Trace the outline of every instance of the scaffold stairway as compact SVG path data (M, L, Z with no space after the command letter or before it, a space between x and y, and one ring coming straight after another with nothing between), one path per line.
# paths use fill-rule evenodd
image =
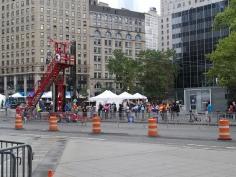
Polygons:
M63 71L63 76L64 74L65 67L66 68L73 66L75 63L74 57L69 54L68 53L68 49L70 44L66 42L54 42L53 40L55 52L56 54L48 65L46 70L41 79L38 83L38 87L35 88L33 96L28 96L27 99L27 106L28 110L31 110L36 107L37 104L44 92L55 82L56 82L59 76L61 71Z

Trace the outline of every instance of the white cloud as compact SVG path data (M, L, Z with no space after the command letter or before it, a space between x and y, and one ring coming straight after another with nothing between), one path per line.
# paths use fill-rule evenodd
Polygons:
M100 0L98 1L103 2L109 4L110 7L117 8L121 8L122 4L122 0Z
M160 0L98 0L102 2L108 3L110 7L117 8L126 8L135 11L144 12L148 12L149 8L152 7L156 7L158 12L161 12L159 11L160 7ZM125 5L129 5L133 7L125 7Z
M143 12L148 12L151 6L152 7L156 7L158 12L160 13L160 0L135 0L134 8L136 11Z

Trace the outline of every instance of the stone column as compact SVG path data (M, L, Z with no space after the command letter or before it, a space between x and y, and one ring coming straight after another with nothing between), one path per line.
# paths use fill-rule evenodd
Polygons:
M22 76L24 77L24 93L26 96L27 92L27 79L26 75Z
M14 76L14 83L13 87L15 92L17 91L17 78L18 77Z
M7 81L7 76L4 76L4 93L6 97L7 98L8 98L8 94Z

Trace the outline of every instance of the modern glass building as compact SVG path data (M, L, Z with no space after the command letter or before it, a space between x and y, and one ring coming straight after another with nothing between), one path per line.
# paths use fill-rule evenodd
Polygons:
M178 91L178 98L183 98L184 88L209 87L216 85L214 79L210 81L205 74L212 65L210 61L208 60L206 55L210 53L214 50L219 39L224 37L228 35L229 31L228 29L222 29L214 32L213 25L214 17L220 12L222 12L227 5L229 1L219 1L221 2L212 3L207 5L201 6L195 8L191 8L187 10L172 14L172 31L173 47L176 52L176 57L174 61L179 65L179 74L177 78L176 87Z

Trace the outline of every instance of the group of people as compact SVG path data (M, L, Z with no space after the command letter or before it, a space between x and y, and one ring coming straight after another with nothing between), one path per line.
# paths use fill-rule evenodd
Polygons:
M180 105L179 105L178 101L172 101L174 102L166 103L164 102L160 104L153 104L147 105L147 112L150 113L156 113L156 115L160 114L160 115L162 119L163 120L167 120L167 113L170 113L171 120L174 120L175 118L175 117L179 116L180 109Z
M105 103L107 104L102 104L100 103L98 107L98 114L101 118L108 119L116 118L117 114L118 115L120 120L124 119L125 118L129 119L131 117L137 117L142 119L143 121L145 118L145 113L149 118L150 116L154 117L158 117L158 115L160 115L163 121L167 119L167 112L169 112L171 116L171 119L173 119L177 116L178 116L180 111L180 107L178 102L173 102L169 104L165 103L158 104L156 103L146 103L140 102L136 103L125 101L121 104L119 104L118 109L115 103L111 104Z

